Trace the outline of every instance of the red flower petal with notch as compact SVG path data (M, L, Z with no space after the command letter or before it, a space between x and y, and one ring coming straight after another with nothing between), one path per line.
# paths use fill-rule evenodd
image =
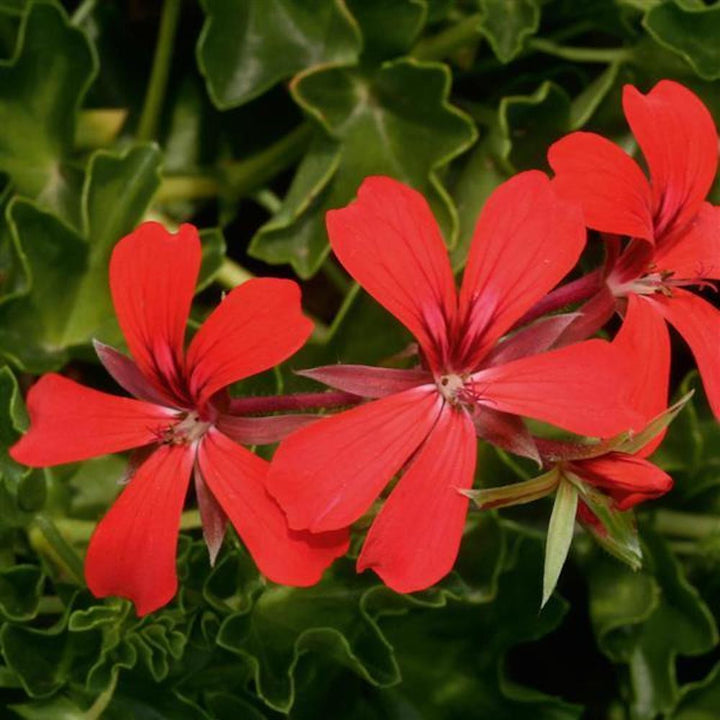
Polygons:
M88 586L96 597L118 595L132 600L140 617L170 602L177 589L175 556L181 514L192 472L205 535L212 562L220 549L228 518L267 578L283 584L304 586L316 583L329 563L348 549L348 532L342 529L318 535L289 529L282 511L265 489L268 464L221 432L226 399L220 391L227 385L265 370L285 360L304 344L313 326L301 313L299 286L292 281L268 278L251 280L232 290L201 326L184 354L184 334L201 261L201 247L196 228L184 224L175 236L156 223L148 222L118 242L112 254L109 271L113 305L133 359L96 342L99 357L116 381L138 399L115 396L87 388L57 374L44 375L30 390L27 399L31 428L9 451L15 461L35 467L46 467L140 447L144 458L127 486L98 525L90 541L84 569Z
M705 201L718 169L718 135L711 115L699 98L681 84L663 79L646 96L630 85L624 87L623 100L625 115L645 157L649 171L649 179L625 152L598 134L574 132L551 146L547 158L556 175L552 182L562 196L581 204L589 228L630 238L622 253L614 253L606 269L607 287L622 307L628 295L645 295L657 313L678 330L694 354L710 404L716 417L720 419L720 363L718 359L718 339L720 335L720 312L704 300L682 288L690 286L705 287L720 279L720 209Z
M505 340L516 345L497 353L498 341L536 301L558 283L575 264L585 244L585 231L579 209L557 196L543 172L524 172L500 186L487 201L477 224L463 283L458 296L444 241L425 199L417 192L388 177L369 177L361 184L356 202L326 215L330 242L339 261L369 294L393 314L417 337L425 367L408 371L336 366L305 373L334 387L378 399L300 429L282 441L271 464L267 487L285 509L291 528L322 532L346 527L365 513L394 475L405 467L405 472L372 525L357 563L359 571L370 567L393 589L406 593L433 585L452 569L459 547L469 499L457 491L471 487L475 474L476 432L485 429L497 434L522 432L521 416L535 418L581 434L610 435L634 425L638 415L627 407L624 358L610 343L595 340L541 353L566 326L559 323ZM516 444L532 454L524 436Z
M628 306L625 320L613 343L631 360L630 364L632 393L631 402L644 418L643 425L647 425L665 411L668 391L668 375L666 370L670 357L670 342L665 324L646 299L638 296L631 296L628 300ZM591 458L569 461L567 469L588 483L597 487L611 497L618 510L627 510L641 502L661 496L672 488L673 482L669 475L646 459L659 446L665 434L664 429L633 453L613 451ZM587 513L579 516L582 520L587 518Z

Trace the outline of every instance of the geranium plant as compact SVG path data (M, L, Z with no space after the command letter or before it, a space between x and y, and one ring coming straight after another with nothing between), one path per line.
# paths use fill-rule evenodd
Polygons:
M509 718L710 719L720 708L718 421L720 402L720 217L717 174L720 7L685 2L490 0L165 0L158 4L0 0L0 597L0 701L3 717L38 718Z

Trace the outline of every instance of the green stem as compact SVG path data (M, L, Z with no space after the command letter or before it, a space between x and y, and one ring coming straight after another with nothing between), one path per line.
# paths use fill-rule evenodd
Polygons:
M58 518L55 522L56 532L60 533L68 541L72 543L87 543L95 529L97 523L89 520L82 520L71 518ZM193 529L201 527L201 522L198 510L190 510L183 513L181 517L181 529Z
M80 26L90 14L93 10L98 0L83 0L73 13L71 19L71 23L75 26Z
M90 708L83 714L83 720L100 720L111 701L115 691L119 675L119 670L116 666L111 673L111 679L107 687L96 699Z
M720 516L704 515L663 509L656 512L654 522L655 529L664 534L679 537L702 539L714 535L720 535Z
M259 190L253 194L253 199L266 210L269 214L274 215L279 211L282 206L282 202L276 194L267 188Z
M328 257L323 263L321 267L321 272L330 282L336 289L344 295L349 291L352 286L352 282L334 261L332 257Z
M29 533L31 543L38 553L51 559L70 577L79 584L84 584L83 564L80 557L62 535L53 521L46 515L38 514L35 518Z
M175 36L181 12L182 0L164 0L157 43L154 56L152 70L137 133L138 139L148 141L155 138L166 91L174 45Z
M412 50L411 56L420 60L441 60L451 54L456 50L481 39L478 27L484 17L480 12L466 17L448 28L433 36L420 40Z
M228 289L231 289L242 284L254 276L247 270L238 263L231 259L226 257L215 277L215 282Z
M44 596L40 598L38 606L38 614L43 615L59 615L63 613L65 609L65 605L58 596Z
M220 192L221 186L217 179L208 175L180 175L164 177L154 198L154 202L159 203L178 200L189 200L211 198L218 196Z
M265 149L246 159L229 163L224 167L224 176L232 192L240 198L251 194L264 186L278 174L295 164L304 153L312 135L312 126L308 123L303 123L285 136Z
M626 61L631 57L632 51L628 48L601 48L581 47L561 46L549 40L540 38L534 38L527 41L527 49L539 52L575 62L599 63L606 64Z

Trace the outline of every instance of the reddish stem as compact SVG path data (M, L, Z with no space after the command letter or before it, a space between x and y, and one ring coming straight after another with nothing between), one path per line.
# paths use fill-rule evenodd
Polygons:
M567 283L550 292L540 300L516 323L516 327L527 324L546 314L562 308L568 305L584 301L591 297L602 287L602 274L600 270L596 270L573 281Z
M301 393L290 395L282 395L234 398L230 403L229 413L239 415L264 414L282 411L293 411L326 408L332 408L358 404L364 399L359 396L339 391L331 392Z

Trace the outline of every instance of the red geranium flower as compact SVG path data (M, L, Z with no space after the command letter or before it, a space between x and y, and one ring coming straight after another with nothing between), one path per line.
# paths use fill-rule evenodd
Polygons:
M201 261L200 241L194 227L184 224L174 236L157 223L146 223L117 244L110 263L110 285L116 313L134 361L107 346L96 344L99 356L115 379L138 399L115 396L87 388L57 374L44 375L31 389L27 399L31 428L10 451L15 461L35 467L51 466L140 447L142 459L129 484L93 532L84 568L89 589L98 597L118 595L132 599L140 616L168 603L177 590L175 558L181 511L193 471L198 502L212 561L220 548L228 517L263 573L276 582L295 585L315 584L325 567L348 547L346 532L316 536L289 530L282 511L264 489L268 464L230 439L233 423L222 412L227 399L221 392L227 385L277 365L303 345L313 326L301 313L299 288L292 280L253 279L231 291L198 331L184 354L184 334Z
M666 395L665 386L670 355L670 342L662 318L654 311L651 304L643 297L633 295L628 298L627 312L623 325L613 343L632 361L628 367L631 374L631 404L644 418L644 425L648 425L666 410ZM630 452L622 450L622 445L616 450L596 456L566 462L565 468L586 482L597 487L612 498L614 506L619 510L627 510L644 501L663 495L672 488L673 482L670 476L647 459L659 445L665 433L659 433ZM633 446L640 443L630 439Z
M705 201L718 167L718 137L711 115L699 99L689 90L673 81L661 81L645 97L632 86L624 87L623 100L625 115L644 155L650 174L649 180L635 162L623 150L599 135L577 131L552 145L547 156L556 176L553 182L562 195L582 205L587 225L600 231L631 238L621 253L617 240L610 240L605 289L610 314L616 299L634 294L645 296L652 309L676 328L693 351L713 412L720 419L720 360L717 353L720 334L720 311L682 286L708 286L708 281L720 279L720 210Z
M597 339L529 357L517 357L550 346L555 324L532 329L496 346L498 341L526 311L572 268L586 242L580 211L555 195L546 176L538 171L520 174L497 189L486 204L478 222L459 298L443 240L428 205L420 194L387 177L367 178L359 189L357 202L327 215L331 246L348 272L415 335L422 351L423 368L408 371L358 367L323 368L306 374L343 389L380 399L320 421L293 434L280 444L271 467L268 487L284 509L293 528L325 532L349 525L366 512L388 482L404 465L408 467L372 525L358 561L358 570L373 568L389 586L404 593L434 584L452 568L462 535L468 499L458 491L472 486L476 459L476 433L517 433L519 446L525 443L520 415L539 419L580 434L609 435L631 426L636 415L625 406L622 357L610 344Z

